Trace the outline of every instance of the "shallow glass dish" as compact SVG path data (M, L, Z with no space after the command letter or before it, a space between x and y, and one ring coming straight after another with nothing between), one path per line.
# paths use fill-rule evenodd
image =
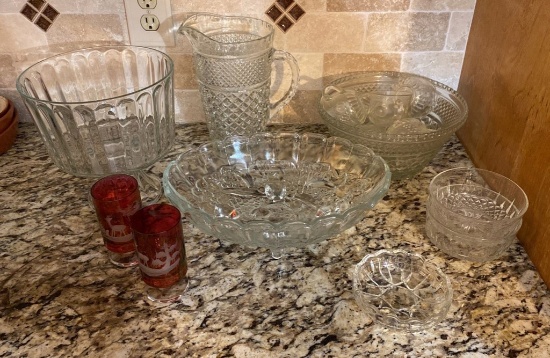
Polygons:
M166 167L163 177L163 184L166 197L183 212L189 213L191 223L207 234L229 242L251 247L263 247L271 249L274 258L280 257L284 248L308 246L334 236L354 225L364 218L365 212L373 208L388 189L391 175L385 161L363 145L355 145L345 139L309 133L305 134L287 133L262 133L249 137L232 137L208 143L183 153Z
M60 169L73 175L87 177L99 177L122 172L136 175L142 186L153 186L153 196L160 197L161 182L157 177L145 175L144 171L165 155L173 145L175 129L173 84L173 63L169 56L155 49L133 46L99 46L56 55L36 63L21 73L16 82L16 86L40 132L42 138L51 159Z
M356 302L374 321L388 327L413 332L424 330L434 326L446 317L452 301L452 288L449 278L434 264L425 260L422 256L401 250L380 250L363 258L355 267L353 278L353 291Z
M366 146L385 159L391 170L393 179L400 179L412 177L422 170L433 158L456 130L460 128L466 120L468 111L466 101L453 89L441 83L424 77L402 72L354 72L337 79L325 88L319 104L319 111L331 134ZM362 116L358 101L376 91L385 91L392 83L406 83L414 80L433 85L433 92L429 96L425 93L412 104L408 118L401 119L389 128L381 129L369 121L357 120L358 113ZM347 95L334 96L335 89Z

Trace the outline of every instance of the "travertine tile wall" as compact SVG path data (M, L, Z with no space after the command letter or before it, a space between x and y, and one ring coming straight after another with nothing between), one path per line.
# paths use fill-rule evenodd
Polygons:
M286 33L276 28L274 47L292 53L298 61L301 73L299 90L295 98L273 121L284 122L321 122L316 105L324 81L340 73L361 70L386 70L411 72L427 76L453 87L457 87L470 25L476 0L295 0L306 12ZM31 121L15 89L15 81L18 74L29 65L52 54L97 44L130 44L123 0L47 0L60 14L47 32L42 31L20 13L26 0L0 0L0 94L14 100L24 121ZM192 63L191 48L186 38L176 33L176 46L160 48L172 57L175 63L176 117L178 122L195 122L204 120ZM272 22L264 13L276 0L170 0L176 29L188 12L209 12L253 16Z

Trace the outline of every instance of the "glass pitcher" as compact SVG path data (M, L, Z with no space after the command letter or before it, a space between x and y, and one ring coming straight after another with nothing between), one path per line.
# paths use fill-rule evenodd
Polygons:
M193 47L193 58L210 136L213 141L233 135L242 135L247 136L264 131L268 120L288 103L295 94L298 85L299 71L295 58L287 52L272 49L274 32L273 27L268 23L256 18L198 13L191 16L180 27L179 32L186 35ZM280 99L273 101L270 95L272 70L274 61L285 61L292 72L292 80L288 89Z

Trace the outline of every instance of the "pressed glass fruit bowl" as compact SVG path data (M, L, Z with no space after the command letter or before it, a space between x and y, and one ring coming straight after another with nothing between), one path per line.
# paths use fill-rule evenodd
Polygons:
M440 150L444 143L448 141L452 134L462 126L466 120L468 111L466 102L456 91L441 83L421 76L400 72L354 72L337 79L326 87L319 103L319 111L331 134L371 148L375 153L383 157L389 165L393 179L401 179L414 176L426 166ZM375 122L366 120L361 112L368 112L367 108L359 105L373 93L387 92L387 88L395 84L407 84L407 82L419 82L433 86L433 93L425 92L412 103L408 115L402 115L409 118L400 118L387 128L377 126ZM335 96L335 87L339 95Z
M251 247L270 248L274 257L280 257L284 248L306 246L334 236L359 222L387 191L390 183L390 172L384 160L365 147L341 138L312 134L279 133L275 134L262 133L249 137L232 137L209 143L183 153L167 166L162 178L166 197L183 212L188 213L191 221L197 228L210 235L229 242Z
M357 303L374 321L388 327L413 332L420 331L432 327L445 318L452 302L452 289L450 281L447 277L436 265L425 260L419 255L409 253L402 250L381 250L366 256L356 265L353 276L353 291Z

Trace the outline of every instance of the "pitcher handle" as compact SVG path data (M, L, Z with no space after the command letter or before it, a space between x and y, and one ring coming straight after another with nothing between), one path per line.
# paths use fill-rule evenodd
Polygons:
M270 119L278 112L282 109L282 107L289 103L296 93L298 87L299 81L299 69L298 64L295 58L289 53L284 51L278 50L274 50L273 57L273 62L278 61L282 61L286 62L289 66L291 71L292 76L292 80L288 90L279 100L269 105L270 111Z

